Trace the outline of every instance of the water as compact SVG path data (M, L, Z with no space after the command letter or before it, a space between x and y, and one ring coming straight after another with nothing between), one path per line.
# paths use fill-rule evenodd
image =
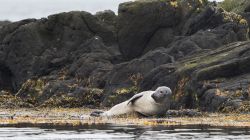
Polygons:
M250 128L222 128L218 127L196 126L174 127L165 127L161 126L155 127L149 127L127 126L105 125L95 125L91 126L71 127L62 126L58 127L45 126L33 127L35 126L29 127L25 126L21 127L0 127L0 139L3 140L70 140L93 139L120 139L118 140L127 139L139 139L143 140L152 139L200 139L215 140L213 139L231 140L240 139L245 140L250 139Z

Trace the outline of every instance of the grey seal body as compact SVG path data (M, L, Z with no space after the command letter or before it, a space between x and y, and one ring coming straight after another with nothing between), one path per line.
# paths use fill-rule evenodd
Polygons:
M136 112L145 116L148 116L161 115L165 114L168 109L169 109L171 100L172 92L170 88L163 86L162 87L158 87L155 91L145 91L137 94L133 96L133 97L126 101L116 105L109 110L104 112L100 111L95 111L91 113L91 116L105 116L109 117Z

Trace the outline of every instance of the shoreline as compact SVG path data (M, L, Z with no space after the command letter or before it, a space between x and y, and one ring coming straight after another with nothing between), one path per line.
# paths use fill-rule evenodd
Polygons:
M12 127L32 126L36 127L43 126L49 126L53 127L60 126L78 127L82 126L101 125L105 125L112 124L110 125L133 126L150 126L154 127L161 126L167 127L176 126L198 126L221 127L237 127L250 128L250 114L229 114L211 113L207 113L203 116L193 117L179 117L157 118L139 118L132 115L128 115L120 117L110 118L104 118L106 117L100 118L90 117L89 115L92 109L80 108L64 109L66 108L55 108L51 109L47 108L35 109L24 108L20 109L0 109L0 127L9 127L14 126Z

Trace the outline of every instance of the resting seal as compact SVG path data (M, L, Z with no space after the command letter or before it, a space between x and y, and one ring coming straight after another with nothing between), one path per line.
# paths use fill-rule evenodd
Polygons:
M163 86L162 87L158 87L155 91L145 91L137 94L133 96L133 97L126 101L116 105L109 110L104 112L102 111L95 111L91 113L91 116L103 116L110 117L125 114L131 113L135 112L141 114L145 116L164 115L169 108L170 106L170 104L172 92L170 88Z

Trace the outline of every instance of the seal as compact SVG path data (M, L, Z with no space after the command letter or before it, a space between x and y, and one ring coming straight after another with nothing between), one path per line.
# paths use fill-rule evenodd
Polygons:
M170 107L171 98L172 96L172 92L170 88L165 86L160 86L162 87L158 87L155 91L144 91L140 93L134 95L133 97L126 101L116 105L109 110L104 112L105 111L94 111L89 115L97 117L102 116L111 117L126 114L133 113L135 112L143 115L146 116L164 115Z

